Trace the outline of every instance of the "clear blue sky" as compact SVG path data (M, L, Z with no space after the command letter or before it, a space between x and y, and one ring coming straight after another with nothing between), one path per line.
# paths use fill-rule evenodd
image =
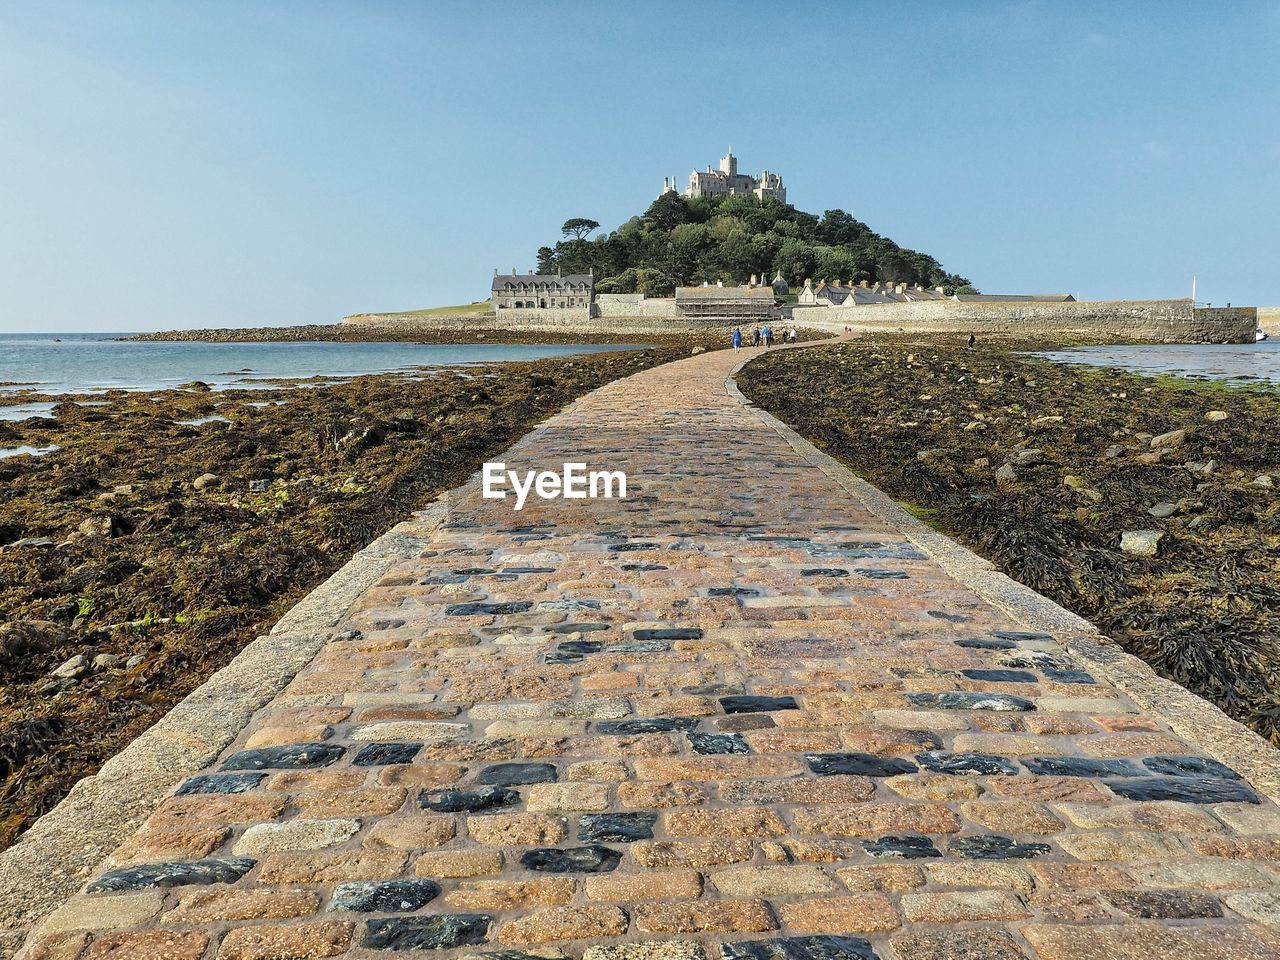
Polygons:
M927 251L989 292L1072 292L1087 298L1186 296L1197 272L1201 300L1280 303L1280 2L1227 2L642 3L218 2L0 2L0 331L156 328L330 322L350 312L454 303L485 297L493 267L528 266L568 216L588 216L612 227L648 206L666 176L714 163L730 141L744 169L781 171L794 205L811 212L839 206L901 243Z

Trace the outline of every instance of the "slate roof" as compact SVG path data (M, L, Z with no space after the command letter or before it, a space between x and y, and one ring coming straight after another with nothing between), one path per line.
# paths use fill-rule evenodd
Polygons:
M526 289L563 290L578 288L584 285L589 289L594 288L594 277L588 274L575 274L559 276L548 274L512 274L512 275L494 275L491 286L491 291L506 291L519 289L519 284L523 283Z

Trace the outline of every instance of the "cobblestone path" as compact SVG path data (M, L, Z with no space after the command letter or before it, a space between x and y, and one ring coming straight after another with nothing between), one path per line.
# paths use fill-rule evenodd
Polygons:
M726 350L656 369L599 390L524 439L507 457L509 467L558 469L565 460L627 470L627 500L534 501L515 514L511 503L461 495L425 550L401 562L361 599L316 658L254 720L212 769L184 781L82 892L48 918L26 946L29 958L250 958L431 956L570 957L588 960L1055 960L1280 957L1280 812L1245 781L1076 663L1052 637L1023 629L883 523L725 389L735 358Z

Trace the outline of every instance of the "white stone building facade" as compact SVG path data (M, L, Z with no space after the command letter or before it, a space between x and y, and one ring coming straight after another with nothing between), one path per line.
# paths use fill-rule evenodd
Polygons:
M738 173L737 160L730 150L720 161L718 169L714 170L708 165L706 171L691 171L688 186L681 192L687 198L720 196L753 195L760 199L772 197L786 203L786 190L781 175L764 170L759 177ZM662 194L678 191L676 177L664 178Z

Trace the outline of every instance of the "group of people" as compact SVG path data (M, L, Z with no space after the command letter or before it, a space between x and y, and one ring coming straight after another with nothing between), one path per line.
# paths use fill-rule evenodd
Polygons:
M777 343L776 334L769 326L765 325L761 327L754 327L752 335L752 346L757 347L761 346L770 347ZM789 330L781 331L782 343L798 343L798 329L793 325ZM743 334L740 327L735 327L732 336L732 344L735 351L743 346Z

